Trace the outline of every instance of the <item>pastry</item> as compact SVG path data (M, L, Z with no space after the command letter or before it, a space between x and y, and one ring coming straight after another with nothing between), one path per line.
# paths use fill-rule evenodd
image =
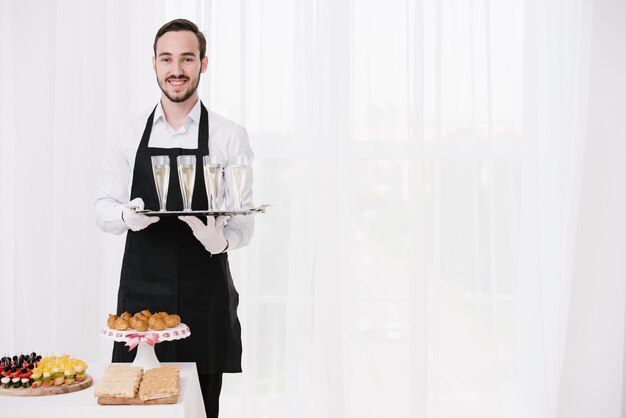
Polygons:
M143 313L139 312L133 316L133 318L142 320L147 321L149 317L146 317Z
M132 317L130 321L130 326L136 330L141 332L149 330L148 329L148 324L146 320L135 317Z
M107 320L107 326L112 329L115 329L115 323L118 318L118 316L116 315L109 314L109 318Z
M165 322L168 328L173 328L177 326L180 322L181 320L179 316L175 314L174 314L166 316L165 318Z
M167 326L164 319L161 317L159 317L154 320L152 325L150 327L154 329L154 330L161 331L165 329L166 329Z
M123 317L119 317L115 322L115 329L122 331L127 330L130 326L129 322L124 318Z
M163 320L163 318L159 313L155 313L149 318L148 323L148 324L150 328L154 328L155 321L159 320Z
M175 314L170 314L164 311L159 312L152 314L149 309L145 309L132 315L127 310L119 316L110 314L107 320L107 326L112 329L123 331L130 329L134 329L141 332L145 332L149 329L153 329L159 331L169 328L173 328L177 326L181 323L181 319L179 315Z

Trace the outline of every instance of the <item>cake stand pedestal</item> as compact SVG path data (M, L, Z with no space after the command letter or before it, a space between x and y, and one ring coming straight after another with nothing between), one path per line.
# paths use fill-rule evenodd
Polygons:
M124 331L106 328L101 329L100 335L104 338L118 342L126 342L129 347L129 351L136 347L137 353L132 365L141 367L145 370L160 367L160 363L157 357L154 349L154 345L165 341L172 341L186 338L192 335L189 328L185 323L180 323L176 328L169 328L162 331L151 330L141 332L131 329Z

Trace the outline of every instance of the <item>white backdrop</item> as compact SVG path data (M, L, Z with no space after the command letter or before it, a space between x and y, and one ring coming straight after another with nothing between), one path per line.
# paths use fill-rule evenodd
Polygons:
M157 29L170 18L185 17L197 22L208 38L209 69L200 86L201 98L214 110L246 126L255 152L255 200L276 205L258 219L253 244L230 254L234 279L239 291L244 344L243 374L227 375L221 400L224 417L520 417L622 417L623 380L626 224L626 177L623 169L625 108L624 4L618 0L440 0L310 0L18 1L0 0L0 142L0 294L2 298L0 353L32 350L71 354L93 362L109 361L111 347L97 332L115 306L124 238L101 233L94 224L93 197L102 156L120 119L152 107L160 95L151 68L152 40Z

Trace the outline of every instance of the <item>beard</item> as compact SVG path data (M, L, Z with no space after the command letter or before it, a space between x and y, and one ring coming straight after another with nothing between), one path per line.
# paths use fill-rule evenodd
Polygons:
M172 102L177 103L183 102L190 98L196 92L199 85L201 71L199 71L198 75L194 83L189 77L185 76L173 76L166 78L162 85L157 74L157 82L164 95ZM191 80L191 84L187 90L181 96L175 97L170 94L166 89L166 84L170 79L174 79Z

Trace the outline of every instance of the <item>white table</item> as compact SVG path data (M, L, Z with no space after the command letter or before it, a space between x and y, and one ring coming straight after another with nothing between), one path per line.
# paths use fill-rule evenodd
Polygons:
M27 418L69 418L78 417L83 418L108 417L121 418L125 417L140 418L205 418L205 412L195 363L176 363L180 369L180 393L177 403L169 405L124 406L112 405L99 405L93 393L94 387L102 377L104 369L107 364L90 364L87 373L94 379L94 384L89 388L76 392L58 395L27 397L0 396L0 416L4 417ZM164 365L173 363L161 363Z

